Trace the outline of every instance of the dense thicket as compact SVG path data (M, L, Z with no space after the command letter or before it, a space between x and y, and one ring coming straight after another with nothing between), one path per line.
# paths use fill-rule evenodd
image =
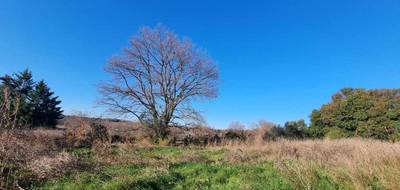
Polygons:
M269 130L268 129L264 135L264 140L275 140L279 138L298 139L303 139L307 137L307 125L304 120L299 120L295 121L291 121L285 122L284 126L276 125L272 124Z
M61 103L44 81L42 81L35 83L32 77L32 73L28 70L12 75L6 75L0 78L1 83L0 86L0 125L4 128L11 128L24 126L29 127L43 126L52 127L56 125L58 119L62 118L62 111L59 105Z
M392 89L372 90L345 88L333 96L331 102L322 106L321 108L312 112L311 117L311 125L309 130L309 134L314 137L330 137L334 138L341 137L350 137L354 136L361 137L368 137L387 140L398 140L400 136L400 89Z

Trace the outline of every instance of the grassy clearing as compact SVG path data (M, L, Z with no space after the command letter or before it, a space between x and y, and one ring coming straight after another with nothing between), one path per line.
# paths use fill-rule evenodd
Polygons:
M248 165L241 165L237 166L222 164L188 163L182 163L171 167L165 171L161 171L154 167L130 165L120 166L108 167L98 173L89 173L85 172L48 183L43 189L135 189L224 189L293 189L287 180L280 176L279 172L274 169L271 164L267 164L254 166Z
M49 181L36 189L190 189L396 189L400 184L400 145L396 143L390 143L377 141L351 139L347 140L323 140L291 141L283 140L256 146L210 147L205 148L159 147L144 147L140 148L129 145L120 145L109 148L108 152L91 149L84 149L74 150L73 154L86 157L99 166L92 170L78 172L64 177Z
M82 172L56 180L49 182L39 189L105 189L192 189L293 189L287 180L274 168L272 163L254 164L231 164L222 161L226 152L225 150L204 150L188 149L169 147L156 147L154 148L144 148L132 150L132 153L144 158L148 158L149 162L146 164L141 163L115 164L103 167L99 170L94 172ZM127 156L125 151L119 150L115 152L124 153L119 156ZM88 150L78 151L86 154ZM191 157L185 157L189 154L195 154ZM169 163L174 163L170 165L164 165Z

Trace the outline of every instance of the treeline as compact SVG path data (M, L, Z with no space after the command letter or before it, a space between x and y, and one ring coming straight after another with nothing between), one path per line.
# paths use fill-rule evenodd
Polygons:
M386 89L372 90L348 88L344 88L332 96L332 100L311 113L311 121L309 126L302 120L285 122L284 126L268 124L258 124L261 126L269 126L263 139L290 138L300 139L307 138L335 138L356 137L371 138L396 141L400 140L400 89ZM52 127L56 126L58 120L63 117L63 112L59 105L62 102L54 94L48 86L43 80L35 82L32 77L32 73L28 70L0 77L0 128L32 127ZM245 127L236 122L231 128L236 128L231 131L244 131L239 129ZM242 138L240 133L227 134L233 138Z
M348 88L344 88L332 96L332 100L326 104L322 105L319 109L314 110L311 115L311 121L309 126L302 120L286 122L283 126L262 122L256 128L269 128L265 131L264 140L273 140L279 138L304 139L305 138L332 138L330 139L353 137L372 138L384 140L400 141L400 89L386 89L372 90ZM231 127L232 131L236 131L235 135L230 136L239 136L242 134L239 129L244 129L245 127L239 123L233 123Z
M37 127L41 126L46 127L56 127L57 121L63 117L63 112L59 105L61 103L48 86L43 80L36 82L33 80L32 73L28 70L27 70L11 75L7 75L0 77L0 124L1 128L8 128L8 129L20 127Z

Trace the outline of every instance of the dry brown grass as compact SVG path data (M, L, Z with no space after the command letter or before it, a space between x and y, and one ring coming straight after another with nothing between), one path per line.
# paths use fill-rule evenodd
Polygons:
M229 149L229 155L226 157L229 162L256 162L273 161L279 170L290 176L297 188L304 189L313 189L312 185L315 180L318 171L324 171L336 181L340 182L353 189L370 189L375 186L382 186L386 189L400 189L400 143L395 143L366 139L349 139L327 140L285 140L281 140L261 143L252 145L244 144L222 147ZM377 180L381 184L372 184Z
M81 139L91 138L91 154L96 162L106 165L132 164L137 165L148 165L163 169L167 168L173 164L191 162L203 162L208 163L212 156L214 151L223 149L222 158L214 158L213 162L236 164L259 164L270 162L290 180L296 189L324 189L323 186L315 185L325 179L330 180L339 185L336 189L400 189L400 143L396 143L367 139L307 140L293 140L279 139L275 141L267 141L264 137L272 127L267 125L248 131L246 140L228 140L221 134L222 140L221 144L211 143L208 147L188 145L182 148L164 146L166 151L156 149L161 146L152 144L147 138L136 138L135 143L124 143L110 144L110 140L104 140L96 135L104 133L93 133L93 128L85 120L80 127L67 129L65 133L59 130L40 130L30 131L16 130L12 132L6 131L0 131L0 187L14 187L30 181L32 176L37 180L44 180L59 177L78 170L84 167L93 167L85 160L79 159L80 155L76 156L63 150L63 148L72 146L57 142L64 141L68 144L76 142L74 138ZM193 136L211 136L213 131L200 128L184 131ZM68 134L73 134L73 141L68 142ZM182 130L177 130L176 134L181 134ZM29 171L21 176L21 172ZM168 148L176 152L171 153ZM139 136L148 137L141 134Z
M72 170L72 169L75 165L77 158L73 156L66 152L61 152L53 155L43 156L33 160L29 161L26 166L27 169L32 172L32 174L36 176L38 179L43 180L62 176Z
M0 189L19 189L22 187L26 188L52 178L59 177L71 172L79 170L79 168L85 167L89 164L83 160L64 151L65 142L63 131L40 129L38 130L0 130Z
M3 188L10 189L24 183L28 183L32 181L29 173L27 170L26 166L30 161L35 160L45 155L51 155L57 150L57 146L50 140L41 134L37 133L30 132L23 130L2 130L0 133L0 189Z

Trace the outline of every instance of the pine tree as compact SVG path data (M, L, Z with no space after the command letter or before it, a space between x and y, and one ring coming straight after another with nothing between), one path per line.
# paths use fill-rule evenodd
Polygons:
M15 75L15 79L13 79L14 87L15 85L15 90L21 94L26 96L29 101L30 99L30 95L34 87L35 83L33 80L32 76L32 72L26 69L26 70L23 71L16 74Z
M32 73L28 70L24 70L24 71L17 73L12 76L6 75L4 77L0 77L1 82L2 80L1 88L7 88L9 92L9 97L14 101L19 101L14 104L18 105L17 122L17 126L31 126L32 120L32 113L31 96L32 90L35 84L32 77Z
M54 94L43 80L36 85L32 96L33 112L32 116L33 120L33 126L40 126L53 127L57 124L57 120L63 118L62 114L63 112L59 106L58 105L62 102L60 101L59 101L57 96L53 96Z
M20 106L21 106L20 110L19 117L21 121L21 126L32 126L32 116L33 110L32 99L32 95L33 89L35 85L35 82L33 81L32 72L27 69L23 71L15 74L15 76L12 81L14 88L15 93L19 95L20 95Z
M15 126L22 127L29 127L46 126L53 127L57 124L57 120L62 118L62 110L58 106L61 102L58 97L54 97L54 91L53 93L43 80L36 84L32 77L32 73L28 70L24 70L11 76L7 75L0 77L1 84L0 85L0 90L5 93L0 93L0 112L8 112L1 114L6 116L11 115L15 116Z

